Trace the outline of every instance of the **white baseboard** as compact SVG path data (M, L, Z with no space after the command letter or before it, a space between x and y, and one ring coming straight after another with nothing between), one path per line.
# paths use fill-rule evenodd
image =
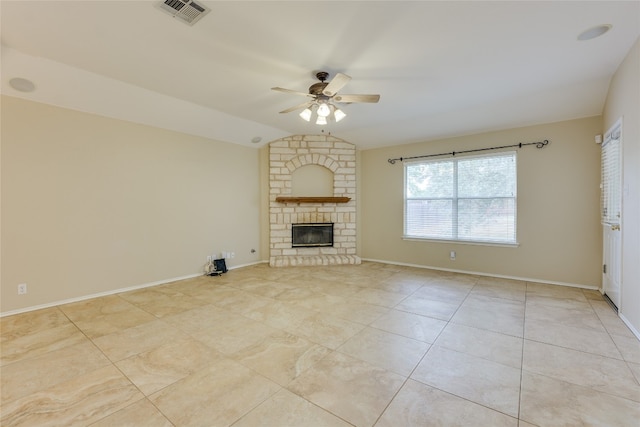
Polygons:
M72 298L34 306L31 306L20 309L0 313L0 317L4 317L57 306L72 303L83 301L95 298L107 296L156 286L187 279L203 276L203 273L197 273L188 275L166 279L128 287ZM262 263L266 261L259 261L257 262L230 267L226 267L230 270L249 266Z
M513 276L493 274L488 273L446 268L405 263L383 260L361 258L365 261L404 266L450 272L475 275L487 277L492 277L516 280L539 283L549 284L592 290L600 290L599 286L552 281L542 279L532 278Z
M619 317L631 331L635 336L639 341L640 339L640 331L638 331L624 315L619 312L618 313Z
M61 300L49 303L6 312L0 313L0 317L8 316L52 307L92 299L160 285L176 281L202 276L202 273L197 273L133 286L69 299ZM363 261L375 262L379 263L404 266L465 274L470 274L488 277L493 277L524 281L557 285L592 290L601 290L596 286L544 280L540 279L512 276L491 274L471 271L444 268L382 260L370 259L362 258ZM246 267L257 264L268 263L268 260L260 260L260 261L229 267L229 270ZM621 319L627 324L635 335L640 339L640 335L622 315L620 315Z

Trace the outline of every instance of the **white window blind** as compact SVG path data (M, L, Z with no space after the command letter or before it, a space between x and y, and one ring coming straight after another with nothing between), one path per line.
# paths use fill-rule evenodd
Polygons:
M621 126L616 126L613 130L606 135L605 140L602 146L601 169L601 211L602 223L607 224L620 224L621 204L620 160L620 138Z
M413 238L511 244L516 244L516 201L517 187L516 152L503 152L492 155L454 158L405 163L405 206L404 237Z

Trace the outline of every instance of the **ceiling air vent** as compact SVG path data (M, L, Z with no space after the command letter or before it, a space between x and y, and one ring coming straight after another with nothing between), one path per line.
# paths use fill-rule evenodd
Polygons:
M156 5L162 10L174 17L189 25L193 25L205 15L210 12L210 9L192 0L164 0Z

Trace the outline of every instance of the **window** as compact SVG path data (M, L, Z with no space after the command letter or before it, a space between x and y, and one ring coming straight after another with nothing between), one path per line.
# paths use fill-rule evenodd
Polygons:
M516 197L517 181L515 152L504 152L495 155L453 158L446 159L405 163L405 207L404 234L406 238L434 239L439 240L516 244Z

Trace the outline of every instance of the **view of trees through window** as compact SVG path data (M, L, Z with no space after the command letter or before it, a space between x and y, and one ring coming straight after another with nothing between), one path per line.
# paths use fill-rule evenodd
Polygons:
M517 180L515 151L486 156L453 158L418 162L405 164L405 237L482 242L516 243L516 200Z

